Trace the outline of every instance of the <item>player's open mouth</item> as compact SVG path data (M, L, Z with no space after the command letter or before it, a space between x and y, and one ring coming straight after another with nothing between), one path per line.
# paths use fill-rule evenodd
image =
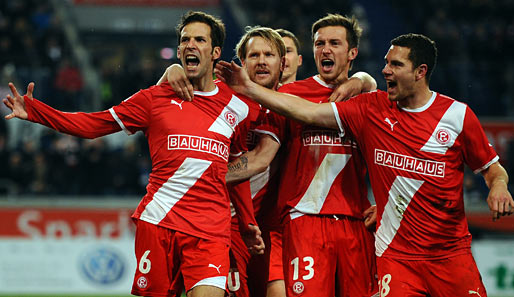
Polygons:
M387 85L388 89L391 89L396 87L397 86L397 82L393 81L387 81Z
M397 84L397 82L395 81L386 81L387 86L387 90L389 94L390 93L396 90Z
M256 76L259 77L264 77L269 75L269 71L267 70L257 70L256 72Z
M331 60L329 59L323 59L321 62L322 69L324 72L328 72L331 71L335 63Z
M194 67L198 66L200 62L199 58L193 55L187 55L185 60L186 66L190 67Z

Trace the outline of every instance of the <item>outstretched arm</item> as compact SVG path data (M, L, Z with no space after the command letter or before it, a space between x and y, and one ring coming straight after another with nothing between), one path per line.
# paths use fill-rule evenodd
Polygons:
M30 121L44 125L60 132L84 138L94 138L120 131L121 127L109 110L91 113L76 112L72 113L59 111L33 98L34 83L30 83L27 88L27 93L23 97L19 94L13 83L8 83L13 96L7 95L3 102L12 112L4 117L7 119L17 118Z
M493 221L498 220L501 216L510 215L514 212L514 202L512 197L507 188L508 182L508 177L507 173L503 167L497 161L488 168L482 172L484 178L486 183L490 190L487 200L487 202L491 212Z
M377 88L377 84L375 80L372 76L365 72L356 72L352 77L341 84L335 89L329 98L329 102L337 102L346 100L352 97L362 93L372 91Z
M192 101L194 96L194 89L191 83L187 77L186 78L185 72L183 68L180 64L173 64L167 68L165 72L159 80L157 85L168 82L172 87L176 94L182 99L186 101Z
M276 112L290 118L309 124L337 129L338 127L335 116L330 103L322 104L316 104L293 95L277 92L258 85L250 80L245 70L233 62L229 63L224 61L219 61L216 66L215 71L218 78L229 85L235 91L249 97L255 101Z
M228 165L228 171L226 175L226 182L230 183L247 179L255 175L264 171L269 166L276 154L280 146L280 145L271 135L262 134L257 144L253 150L244 154L240 157L232 161Z

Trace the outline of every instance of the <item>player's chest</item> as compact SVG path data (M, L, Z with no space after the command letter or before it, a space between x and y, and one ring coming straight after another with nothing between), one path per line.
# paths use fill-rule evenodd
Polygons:
M392 111L377 113L368 116L368 120L363 130L362 145L367 154L371 154L374 158L379 154L388 154L397 158L415 158L439 161L444 161L450 159L460 151L462 144L458 136L462 133L462 126L456 125L453 119L444 118L443 115L432 114L428 112L422 113L412 113L394 110Z
M158 104L152 111L152 130L161 134L190 134L198 136L206 136L218 133L220 137L230 138L243 115L236 110L232 109L225 104L218 104L198 99L199 102L189 102L177 99L170 99L168 104Z

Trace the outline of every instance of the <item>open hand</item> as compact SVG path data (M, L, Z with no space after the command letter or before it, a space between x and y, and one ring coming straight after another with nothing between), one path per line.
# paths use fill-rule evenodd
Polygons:
M214 71L218 79L227 84L233 90L238 93L245 94L245 90L247 89L247 85L251 82L249 77L245 69L238 65L233 61L231 63L224 61L219 61L216 66Z
M28 117L25 104L24 97L19 94L14 84L10 82L9 87L11 90L13 96L8 95L2 100L5 106L7 106L12 112L4 117L8 120L16 117L22 119L26 120ZM34 88L34 82L30 82L27 88L26 96L31 100L34 98L32 96Z

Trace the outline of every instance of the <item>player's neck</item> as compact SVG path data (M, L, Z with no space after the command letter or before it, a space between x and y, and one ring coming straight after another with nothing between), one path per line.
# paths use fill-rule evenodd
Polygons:
M209 92L214 90L215 89L215 85L211 75L206 75L205 77L195 78L191 79L191 84L193 85L193 89L196 91L205 92Z
M343 83L348 80L348 72L344 72L344 70L342 73L333 79L330 79L330 80L323 77L322 75L318 74L318 77L324 82L329 85L337 86Z
M284 85L288 83L296 81L296 74L294 75L292 75L287 78L288 79L283 79L280 83L280 85Z
M404 108L407 109L416 109L425 106L430 100L432 96L432 90L431 92L428 86L424 86L417 90L410 96L406 98L403 100L399 101L399 105Z

